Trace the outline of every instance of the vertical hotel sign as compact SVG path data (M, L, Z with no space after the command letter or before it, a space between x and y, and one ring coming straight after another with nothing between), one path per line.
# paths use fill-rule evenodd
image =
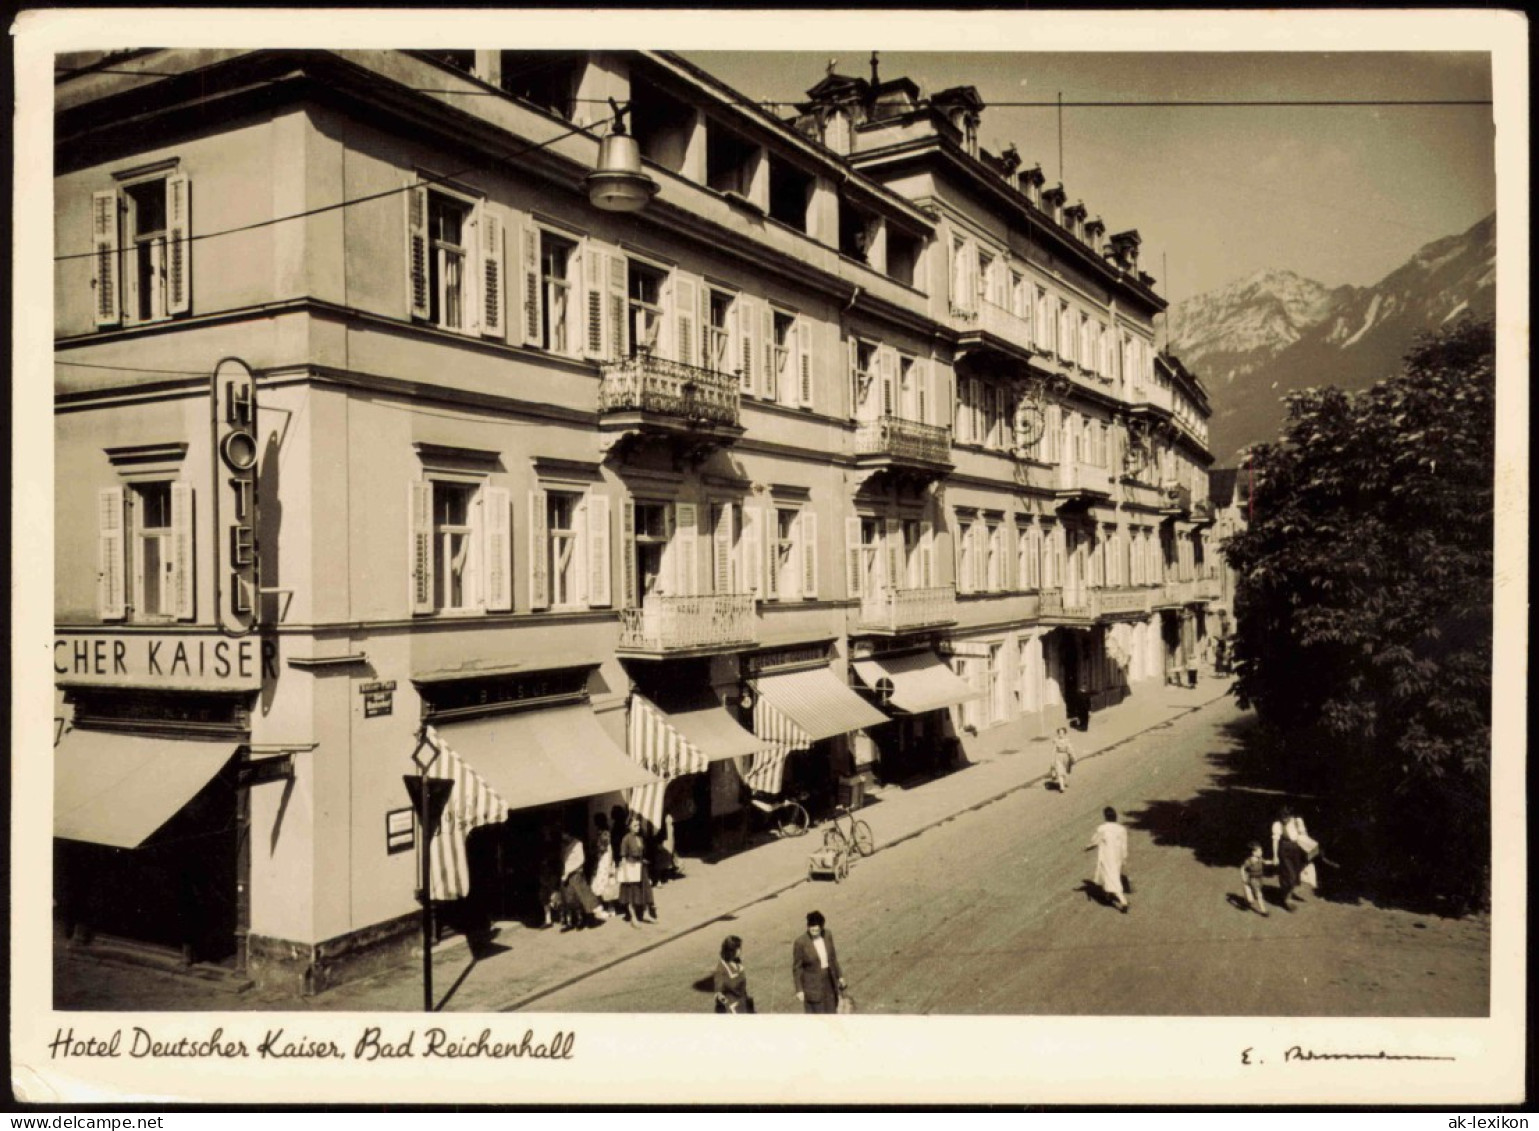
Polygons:
M254 372L239 359L227 358L217 364L212 377L212 407L215 551L215 589L220 627L229 635L242 635L256 629L259 619L259 572L256 541L257 484L256 383Z

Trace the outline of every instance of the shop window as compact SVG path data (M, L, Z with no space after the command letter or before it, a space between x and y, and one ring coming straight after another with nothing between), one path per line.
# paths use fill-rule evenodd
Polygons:
M799 231L806 232L809 207L814 185L814 177L771 155L769 159L769 212L771 217Z
M579 56L566 52L536 51L502 51L500 86L506 92L566 120L574 119L575 94L581 76L582 62Z

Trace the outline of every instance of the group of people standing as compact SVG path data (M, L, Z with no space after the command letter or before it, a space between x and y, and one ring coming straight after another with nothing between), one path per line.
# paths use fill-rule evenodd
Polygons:
M839 962L833 938L822 912L814 910L806 916L806 931L794 940L792 948L792 975L796 998L802 1003L805 1014L825 1014L852 1011L852 1004ZM714 975L715 1009L717 1013L739 1014L756 1012L754 1000L748 993L741 937L730 935L723 941L719 962Z
M1324 854L1318 842L1309 833L1303 818L1284 806L1271 827L1271 858L1266 858L1261 842L1252 842L1241 868L1241 877L1247 905L1262 916L1268 916L1262 886L1267 865L1276 867L1280 896L1280 904L1286 912L1294 912L1294 904L1303 902L1300 892L1302 887L1318 890L1317 862L1334 865Z
M616 804L609 815L596 813L589 851L575 835L563 831L557 855L559 882L552 885L545 902L545 927L561 921L563 931L598 926L618 915L633 925L658 919L654 887L683 875L677 864L672 817L665 815L660 829L652 829L642 816Z

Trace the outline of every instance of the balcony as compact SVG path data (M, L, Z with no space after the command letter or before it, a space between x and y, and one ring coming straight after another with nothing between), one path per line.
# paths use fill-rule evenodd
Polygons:
M1112 494L1112 480L1110 471L1106 468L1071 460L1065 460L1059 464L1056 494L1061 508L1076 506L1086 506L1109 500Z
M640 437L661 439L675 444L686 456L697 459L735 441L744 431L739 422L738 377L733 373L703 369L642 352L634 356L604 364L599 399L599 429L610 436L610 445Z
M1030 323L1012 312L991 302L979 300L975 310L967 311L952 307L951 312L953 327L957 333L959 355L974 352L992 352L1008 360L1022 362L1030 360L1035 355Z
M1160 484L1160 513L1168 517L1184 516L1191 511L1191 493L1189 488L1172 481L1165 481Z
M956 623L956 603L954 586L892 590L884 587L866 596L862 604L857 622L858 632L876 635L898 635L930 628L946 626Z
M757 641L757 625L754 596L750 594L718 594L697 596L648 596L640 609L622 609L618 653L655 659L716 654L754 645Z
M930 425L891 416L884 416L874 420L860 422L857 427L855 445L857 467L871 472L884 471L919 481L922 485L944 476L952 469L950 430L944 426Z
M1141 618L1150 612L1152 605L1149 591L1142 587L1119 586L1102 588L1091 591L1092 607L1097 619Z
M1191 520L1195 523L1202 525L1211 525L1216 519L1215 507L1210 499L1199 499L1191 504Z
M1085 590L1073 595L1060 590L1046 590L1041 593L1040 606L1040 618L1043 622L1059 624L1089 624L1095 616L1089 591Z

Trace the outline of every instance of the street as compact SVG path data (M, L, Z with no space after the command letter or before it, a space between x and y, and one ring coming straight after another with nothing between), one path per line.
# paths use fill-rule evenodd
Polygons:
M1477 1016L1488 1012L1489 930L1485 919L1458 921L1330 898L1331 871L1322 876L1322 895L1290 914L1273 904L1267 919L1237 905L1239 864L1250 840L1263 840L1280 795L1253 782L1242 747L1253 719L1225 699L1080 762L1064 796L1033 785L884 849L881 805L865 809L880 850L854 868L848 881L807 883L518 1007L543 1012L711 1012L711 979L722 937L742 936L750 991L760 1012L798 1012L789 971L791 944L812 909L823 911L860 1012L907 1014ZM1106 804L1117 807L1130 834L1131 914L1105 907L1086 890L1095 855L1084 850ZM819 842L816 828L805 840L809 850Z

